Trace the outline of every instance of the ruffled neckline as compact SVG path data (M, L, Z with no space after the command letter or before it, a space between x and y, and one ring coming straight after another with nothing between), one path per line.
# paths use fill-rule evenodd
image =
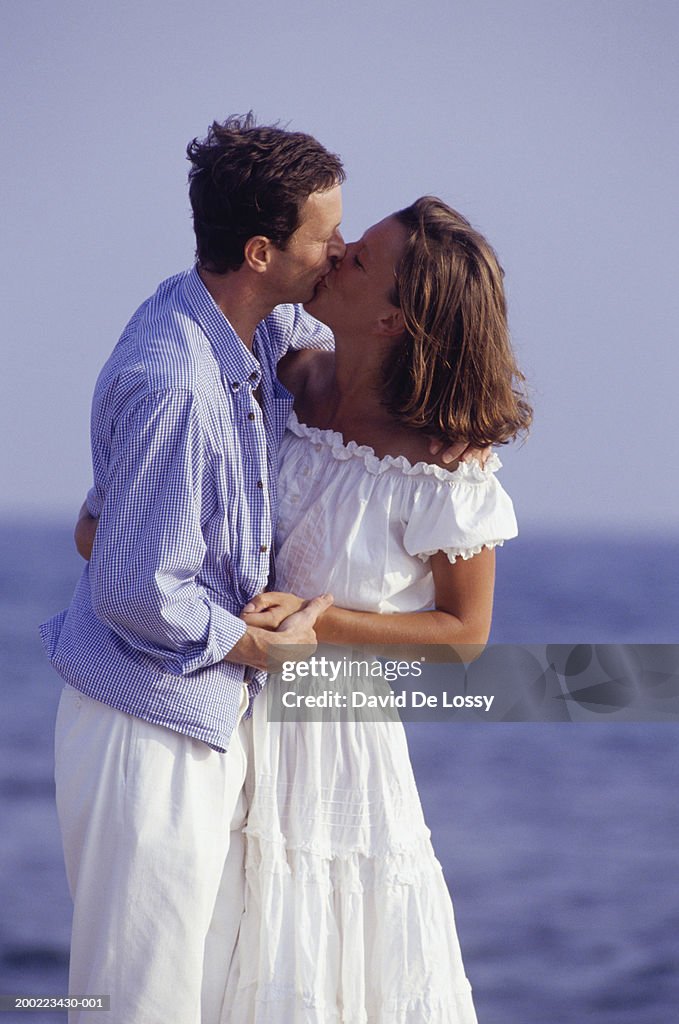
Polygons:
M362 461L367 471L376 476L392 468L406 475L412 476L419 475L432 476L443 482L487 482L491 475L501 468L502 464L497 454L493 451L483 467L475 458L465 462L461 462L455 470L447 470L433 464L422 461L412 464L404 455L378 457L372 447L352 441L346 443L342 434L334 430L317 428L300 422L293 409L287 423L287 429L297 436L329 449L331 455L340 462L355 458Z

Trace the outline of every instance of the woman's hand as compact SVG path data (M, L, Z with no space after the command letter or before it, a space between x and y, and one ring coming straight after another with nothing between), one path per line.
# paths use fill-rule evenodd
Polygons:
M432 439L429 444L429 451L431 455L436 456L440 454L440 458L443 463L448 464L454 461L468 462L471 459L476 459L483 468L492 451L490 447L482 449L475 448L462 442L459 442L444 448L444 441Z
M307 602L293 594L285 592L263 592L257 596L242 609L241 617L248 625L270 630L275 630L291 615L299 611L306 606Z
M80 509L74 533L75 544L79 554L86 560L90 560L97 528L98 520L94 518L89 514L86 501L84 502Z

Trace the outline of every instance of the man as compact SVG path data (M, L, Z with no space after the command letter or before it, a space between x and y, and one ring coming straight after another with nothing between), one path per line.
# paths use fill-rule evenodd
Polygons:
M111 1011L86 1013L89 1024L217 1024L243 898L241 831L246 814L242 790L248 756L248 727L242 716L261 687L267 659L282 644L313 644L315 618L331 604L329 596L318 597L272 632L245 625L239 614L252 597L267 587L276 509L277 452L292 401L275 379L275 364L288 347L330 343L331 335L293 303L306 302L345 249L340 232L342 164L311 136L256 125L250 116L213 124L206 139L189 145L190 192L197 245L197 266L165 282L133 316L96 383L92 415L94 485L87 499L88 512L99 520L93 551L68 610L43 625L43 639L53 664L66 682L57 717L55 778L67 873L74 903L70 990L73 995L111 995Z

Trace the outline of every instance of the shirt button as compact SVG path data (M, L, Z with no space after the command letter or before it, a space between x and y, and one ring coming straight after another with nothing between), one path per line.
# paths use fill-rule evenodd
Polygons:
M254 412L249 412L247 418L252 421L253 420L255 419L255 415Z
M258 374L256 372L252 372L249 376L249 380L254 382L258 378Z
M237 382L232 382L231 386L233 390L238 390L240 386L240 382L236 381Z
M257 488L262 489L263 489L263 482L260 480L259 479L256 483Z
M262 544L259 549L261 553L264 553L268 551L268 545Z

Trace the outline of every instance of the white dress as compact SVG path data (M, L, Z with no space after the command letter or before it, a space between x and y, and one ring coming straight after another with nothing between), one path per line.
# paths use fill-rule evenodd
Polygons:
M223 1020L237 1024L476 1024L470 986L465 977L449 894L425 824L401 722L268 722L266 699L257 699L253 715L254 755L247 834L247 904L225 998ZM307 598L329 590L338 606L378 612L416 611L433 607L434 590L428 559L437 550L465 558L517 534L512 503L493 475L501 462L493 455L483 470L474 460L451 472L400 457L378 458L370 448L343 442L341 434L300 425L293 413L281 449L279 528L277 538L277 587ZM275 676L266 685L281 685Z

